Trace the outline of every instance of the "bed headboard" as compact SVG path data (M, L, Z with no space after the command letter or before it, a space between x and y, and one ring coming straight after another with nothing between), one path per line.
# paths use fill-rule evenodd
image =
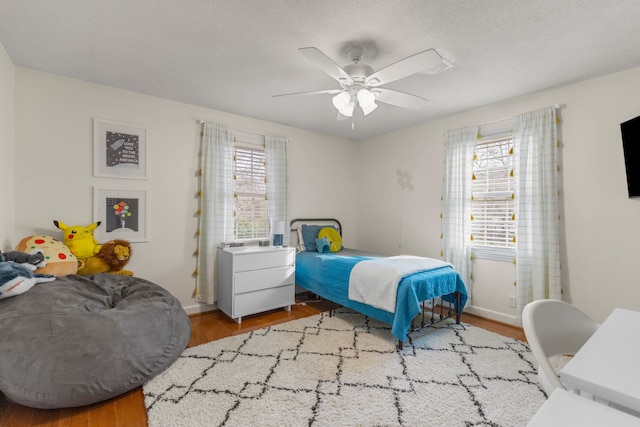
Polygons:
M297 218L290 221L290 246L298 248L298 236L297 231L298 227L303 224L314 225L323 225L332 226L336 228L342 237L342 227L340 221L334 218Z

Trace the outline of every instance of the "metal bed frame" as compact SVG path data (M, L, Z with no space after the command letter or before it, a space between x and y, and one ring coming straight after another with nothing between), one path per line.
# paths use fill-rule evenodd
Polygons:
M410 333L419 331L422 329L433 326L445 320L455 317L456 324L460 324L462 311L461 302L461 296L459 292L454 292L455 298L455 303L452 301L445 301L441 296L428 300L422 301L421 306L421 312L413 319L411 327L407 333L407 338ZM339 220L332 218L299 218L291 220L290 224L301 223L316 223L325 224L330 221L337 226L338 231L342 237L342 227ZM325 299L330 302L329 316L333 315L334 306L340 307L341 305L331 300ZM324 298L319 295L311 293L316 296L316 301L306 301L306 303L313 302L319 302ZM398 340L397 350L402 350L404 341ZM421 317L419 326L413 326L417 317ZM430 313L430 319L426 322L426 312ZM431 307L424 307L428 301L431 301ZM296 228L290 227L290 232L298 231ZM440 304L435 303L439 298ZM458 306L458 312L454 309ZM428 312L427 308L432 308ZM439 314L437 312L439 306Z
M441 297L437 297L431 300L426 300L421 303L421 313L414 318L414 323L417 318L421 317L419 326L414 326L413 321L411 329L407 333L407 339L409 334L416 332L428 327L431 327L445 320L455 317L456 324L460 324L462 309L456 312L454 307L456 306L460 307L460 292L455 292L456 301L454 306L454 302L445 302ZM336 302L326 299L330 302L329 317L333 317L333 310L342 306ZM321 302L323 298L316 294L312 294L316 296L316 301L305 301L305 303ZM403 341L399 340L398 339L397 350L403 350ZM426 301L432 301L432 307L425 307ZM429 322L425 321L426 313L430 313L430 317ZM435 305L435 300L440 299L440 304ZM427 308L431 308L432 310L427 311ZM439 314L437 312L439 307Z

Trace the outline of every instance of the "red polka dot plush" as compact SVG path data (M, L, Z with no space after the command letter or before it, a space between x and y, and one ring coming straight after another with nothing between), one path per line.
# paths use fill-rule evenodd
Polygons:
M55 276L62 276L70 274L76 274L78 267L78 260L76 257L64 243L50 236L44 235L33 235L23 238L16 247L15 250L29 253L36 250L40 250L44 254L46 266L42 268L36 269L35 273L40 274L47 274Z

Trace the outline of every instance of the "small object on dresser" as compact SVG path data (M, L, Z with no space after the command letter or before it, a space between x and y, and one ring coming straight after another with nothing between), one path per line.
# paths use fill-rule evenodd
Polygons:
M259 243L259 246L264 247L268 247L269 245L269 241L267 240L261 240L257 243Z
M245 243L243 242L230 242L225 245L228 247L232 247L230 248L239 247L244 247L245 245Z
M273 227L273 245L276 246L282 246L283 244L283 238L285 226L285 222L283 221L275 221Z

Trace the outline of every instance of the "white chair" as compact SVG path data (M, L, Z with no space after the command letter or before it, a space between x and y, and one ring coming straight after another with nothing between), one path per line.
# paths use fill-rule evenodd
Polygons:
M554 369L550 360L565 355L572 355L577 352L598 328L599 324L584 313L566 302L548 299L531 302L525 306L522 316L523 328L530 348L538 364L538 380L549 397L555 388L565 388L560 381L558 375L561 366Z

